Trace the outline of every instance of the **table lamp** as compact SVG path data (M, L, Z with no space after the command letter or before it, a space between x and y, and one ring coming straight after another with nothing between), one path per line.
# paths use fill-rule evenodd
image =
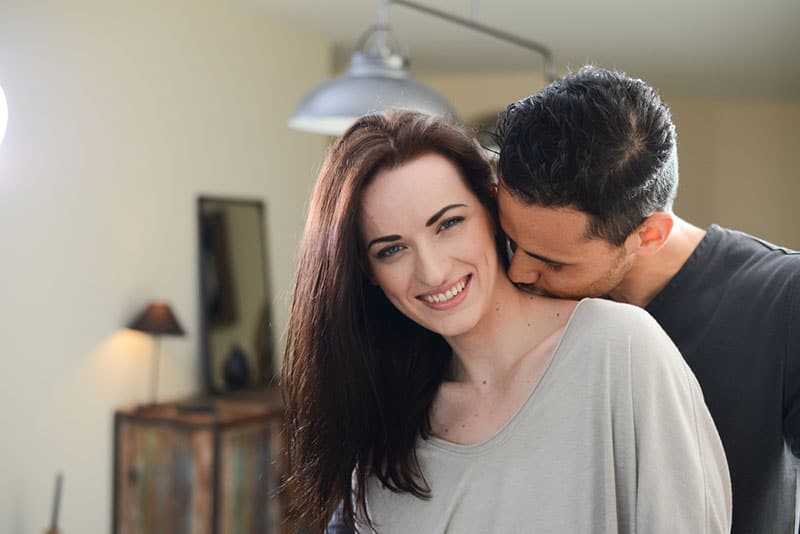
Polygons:
M129 323L128 328L148 333L154 336L156 344L156 349L151 366L150 399L151 404L155 404L157 400L158 379L160 355L160 335L167 335L182 336L184 331L168 304L162 301L152 301L134 320Z

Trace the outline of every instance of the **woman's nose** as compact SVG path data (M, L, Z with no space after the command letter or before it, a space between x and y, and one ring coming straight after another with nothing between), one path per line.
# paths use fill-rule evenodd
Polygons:
M446 254L435 246L431 246L418 250L417 260L416 275L419 281L430 287L436 287L447 282L450 271L450 261Z

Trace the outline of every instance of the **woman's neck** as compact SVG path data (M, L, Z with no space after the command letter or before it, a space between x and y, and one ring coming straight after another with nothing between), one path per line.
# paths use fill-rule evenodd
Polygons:
M468 333L447 339L454 352L450 374L440 386L431 408L430 416L432 435L459 444L479 443L501 429L519 408L544 374L556 350L570 316L578 303L574 301L550 299L522 293L509 283L499 285L492 303L479 324Z
M556 301L524 293L517 289L504 275L498 278L490 303L478 324L468 332L446 339L453 350L454 357L449 379L458 382L474 383L478 385L502 383L509 374L514 372L521 360L532 351L559 326L563 326L574 303L569 301Z

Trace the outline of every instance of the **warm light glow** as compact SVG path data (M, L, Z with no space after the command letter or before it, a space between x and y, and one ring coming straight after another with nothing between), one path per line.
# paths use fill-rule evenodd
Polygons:
M2 143L6 130L8 119L8 110L5 95L1 86L0 87L0 144Z
M153 336L128 329L120 329L105 339L98 341L79 373L85 387L91 391L92 396L98 399L107 399L115 405L133 405L147 400L149 371L156 345Z
M83 365L75 367L73 376L83 389L89 392L91 397L114 406L131 406L149 401L151 373L158 346L156 340L152 335L130 329L124 328L111 333L106 339L98 340L97 344L89 350ZM173 341L178 338L162 337L159 362L160 370L159 400L167 400L187 396L198 390L197 379L188 353L182 353L176 348L180 343Z

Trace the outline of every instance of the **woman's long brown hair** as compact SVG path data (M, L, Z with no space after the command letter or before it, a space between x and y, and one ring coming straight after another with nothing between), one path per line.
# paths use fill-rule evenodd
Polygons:
M331 147L321 170L312 196L300 251L281 377L287 409L286 431L290 468L289 482L299 519L315 532L322 531L339 502L343 502L343 520L352 528L357 516L372 524L367 511L365 488L369 476L375 476L389 489L425 498L431 495L415 454L415 439L430 436L429 409L451 359L451 350L442 337L419 326L397 311L378 287L369 282L359 224L361 194L378 171L395 168L425 153L439 153L457 166L466 184L493 215L496 211L489 192L493 179L492 170L472 136L443 118L407 111L363 116Z

